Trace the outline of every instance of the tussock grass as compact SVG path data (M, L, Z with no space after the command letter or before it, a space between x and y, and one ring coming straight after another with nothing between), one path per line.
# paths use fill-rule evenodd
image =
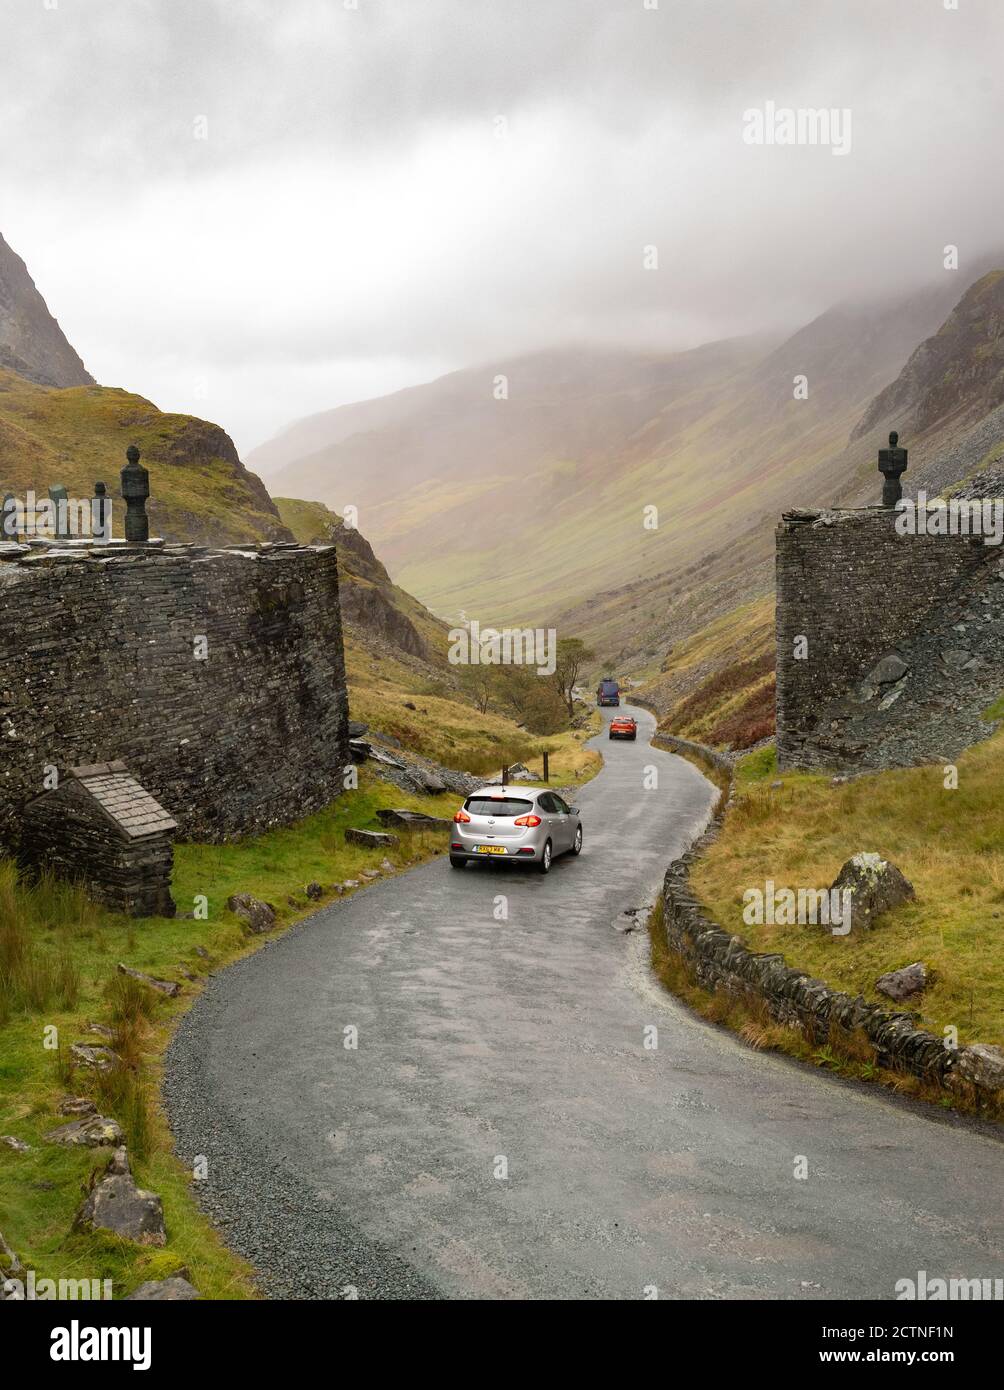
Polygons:
M77 1002L81 987L80 972L71 948L72 937L92 931L98 914L81 891L71 885L56 882L50 875L45 875L27 892L13 863L0 860L0 1026L13 1017L54 1007L71 1008Z

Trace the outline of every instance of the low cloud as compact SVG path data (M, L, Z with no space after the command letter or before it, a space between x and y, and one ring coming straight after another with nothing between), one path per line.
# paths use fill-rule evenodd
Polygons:
M999 242L1001 195L990 156L1004 101L985 55L1002 50L1004 10L992 0L966 0L958 12L907 0L688 4L667 0L651 11L639 0L377 0L227 4L188 0L61 0L54 11L30 0L7 11L0 88L2 206L0 228L25 260L72 341L98 379L219 420L246 450L294 417L474 362L489 362L558 342L666 348L807 320L830 303L941 276L943 246L959 245L962 271ZM823 146L752 145L743 139L744 112L767 106L852 112L853 147L840 159Z

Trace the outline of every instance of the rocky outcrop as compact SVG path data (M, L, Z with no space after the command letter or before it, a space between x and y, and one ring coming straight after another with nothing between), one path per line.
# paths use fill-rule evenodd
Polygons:
M94 381L76 352L66 338L35 285L23 261L0 235L0 365L40 385L59 388L94 385Z
M860 438L891 417L913 434L923 433L947 419L962 420L981 419L1002 402L1001 380L1004 373L1004 271L993 270L971 285L937 332L923 341L914 351L896 379L875 397L851 436Z

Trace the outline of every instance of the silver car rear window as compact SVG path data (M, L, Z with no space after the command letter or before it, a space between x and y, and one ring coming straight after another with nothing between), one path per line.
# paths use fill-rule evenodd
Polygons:
M510 798L475 796L466 801L465 808L468 812L475 815L507 818L520 816L531 811L533 803L527 800Z

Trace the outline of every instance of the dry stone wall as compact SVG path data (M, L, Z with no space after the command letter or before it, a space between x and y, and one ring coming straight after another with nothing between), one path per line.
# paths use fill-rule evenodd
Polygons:
M991 584L1001 551L967 535L898 535L895 528L896 513L881 507L856 511L797 512L785 515L776 531L777 638L777 743L779 767L859 768L904 765L950 754L993 729L980 729L977 712L1004 673L997 647L996 623L1004 627L1004 586ZM932 630L936 636L933 652L922 641ZM969 646L956 635L959 628L973 636ZM803 657L798 655L798 638L807 639ZM952 665L961 650L966 660Z
M195 546L133 547L116 545L38 549L0 545L0 846L16 848L20 809L44 789L45 770L120 759L178 822L181 837L221 841L291 821L323 807L339 793L348 758L347 705L335 548L274 545L216 550Z

